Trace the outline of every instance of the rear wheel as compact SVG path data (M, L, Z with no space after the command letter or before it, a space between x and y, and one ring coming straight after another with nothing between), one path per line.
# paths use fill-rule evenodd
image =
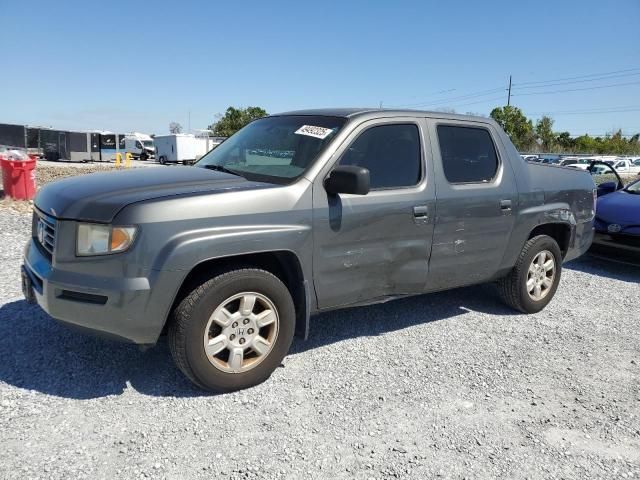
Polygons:
M562 254L556 241L551 237L544 235L539 235L527 241L514 267L509 274L498 281L498 288L504 302L511 307L524 313L535 313L541 311L552 299L558 287L561 275Z
M295 324L295 311L291 296L285 285L271 273L256 269L242 269L221 274L205 282L191 292L176 308L169 329L169 345L176 365L190 380L203 389L220 392L237 390L253 386L266 380L279 365L289 349L293 336Z

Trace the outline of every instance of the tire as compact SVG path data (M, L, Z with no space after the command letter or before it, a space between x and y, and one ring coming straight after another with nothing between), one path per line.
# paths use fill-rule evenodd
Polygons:
M164 155L159 157L159 163L163 165L165 165L167 162L167 160L165 156Z
M289 350L295 330L295 310L292 298L287 288L277 277L266 271L257 269L240 269L226 272L204 282L188 294L174 310L168 330L168 338L171 354L177 366L191 381L202 389L214 392L229 392L254 386L266 380L279 365ZM259 326L261 321L272 321L264 326ZM243 306L251 305L252 309L243 311ZM254 305L250 301L250 296L255 296ZM226 326L220 326L222 321L228 322ZM243 355L237 353L244 348Z
M144 161L148 160L148 156L146 152L145 154L144 152L140 154L139 159L139 160Z
M498 288L501 298L506 304L514 309L524 313L536 313L544 309L554 296L560 282L562 265L562 254L556 241L551 237L544 235L539 235L527 241L513 269L504 277L498 281ZM539 264L544 254L547 258L542 262L548 266L547 262L553 259L553 278L544 266ZM536 292L536 284L541 288L539 296ZM533 289L530 293L531 285L534 285ZM535 259L536 265L532 265Z

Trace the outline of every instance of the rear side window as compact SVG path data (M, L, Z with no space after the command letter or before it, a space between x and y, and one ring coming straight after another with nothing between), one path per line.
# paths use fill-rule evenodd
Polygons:
M370 185L372 189L405 187L418 185L421 177L421 165L420 138L418 128L415 124L391 124L372 127L362 133L350 146L340 160L339 165L357 165L368 169L370 173Z
M437 130L445 177L451 183L490 182L498 170L498 161L495 147L488 130L481 128L466 127L443 125L438 125Z

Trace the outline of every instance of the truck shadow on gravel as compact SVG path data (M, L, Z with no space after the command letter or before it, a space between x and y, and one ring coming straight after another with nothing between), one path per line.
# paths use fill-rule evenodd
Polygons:
M638 265L617 262L615 256L609 257L600 254L596 255L588 254L563 265L563 268L621 281L635 283L640 283L640 258L638 258Z
M5 304L0 309L0 381L21 388L64 398L89 399L122 394L128 387L150 396L192 397L210 394L198 390L174 367L165 338L161 338L157 346L144 352L135 346L84 335L57 323L39 308L21 300ZM511 315L515 313L501 304L492 286L478 286L401 299L383 304L324 313L312 318L310 339L306 341L295 339L289 353L294 354L355 337L374 336L424 323L448 319L470 311L499 315Z

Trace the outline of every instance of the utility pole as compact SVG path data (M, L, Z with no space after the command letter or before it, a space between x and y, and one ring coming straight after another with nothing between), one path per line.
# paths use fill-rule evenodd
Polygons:
M509 79L508 96L507 106L510 106L511 91L512 83L512 77L510 74Z

